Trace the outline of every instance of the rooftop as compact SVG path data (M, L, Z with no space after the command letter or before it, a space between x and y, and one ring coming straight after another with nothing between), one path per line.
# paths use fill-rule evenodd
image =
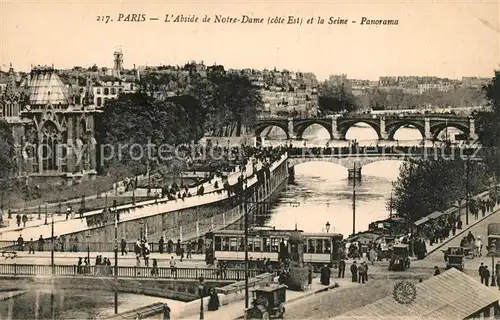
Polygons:
M32 69L28 85L29 104L31 105L60 104L68 104L67 89L53 68L40 67Z
M339 320L344 319L370 320L385 319L464 319L474 314L490 304L498 301L500 296L497 291L483 285L474 279L454 268L452 268L441 274L416 285L417 293L415 300L407 304L400 304L394 299L392 295L360 308L348 312L334 318Z

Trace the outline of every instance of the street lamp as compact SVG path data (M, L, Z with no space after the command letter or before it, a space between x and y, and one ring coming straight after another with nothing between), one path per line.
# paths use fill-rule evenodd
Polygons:
M55 243L54 226L54 214L52 214L51 227L51 234L52 244L51 257L52 275L56 274L55 273L54 271L55 267L54 257Z
M489 255L490 255L492 259L491 276L491 286L496 286L495 275L495 266L494 259L496 255L496 246L494 242L494 241L490 244L488 256Z
M90 231L88 231L86 235L87 243L87 256L88 262L90 265L90 236L91 238L90 233Z
M114 228L114 240L115 244L114 251L114 260L115 258L114 269L115 286L114 297L114 310L115 314L118 314L118 293L117 289L118 275L118 235L117 231L118 219L118 212L116 206L116 201L113 208L115 221Z
M329 222L328 221L325 225L326 229L326 231L328 234L331 226Z
M48 209L47 205L48 206L47 202L45 202L45 220L44 224L47 225L48 223Z
M203 297L204 281L204 277L202 276L200 277L199 278L199 284L198 289L200 297L200 320L204 320L204 312Z

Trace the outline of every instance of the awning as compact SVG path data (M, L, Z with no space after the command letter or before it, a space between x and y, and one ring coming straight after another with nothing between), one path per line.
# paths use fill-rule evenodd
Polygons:
M426 215L426 217L424 217L418 220L414 223L417 226L419 226L423 224L428 221L429 221L429 219Z
M427 216L428 218L432 220L433 219L434 219L438 218L444 214L445 213L438 211L436 211Z

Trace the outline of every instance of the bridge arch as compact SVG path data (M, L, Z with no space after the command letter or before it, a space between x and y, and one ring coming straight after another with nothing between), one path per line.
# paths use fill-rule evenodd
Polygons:
M379 140L380 139L382 138L381 134L380 123L363 119L359 119L361 120L351 120L344 122L338 124L338 128L339 132L342 137L346 137L347 132L356 125L359 124L366 124L370 126L375 132Z
M430 128L431 133L433 140L437 140L440 133L447 128L453 128L457 129L461 131L466 135L469 136L470 132L469 126L459 122L444 122L435 125Z
M331 121L328 121L324 119L310 119L303 121L297 121L294 125L294 133L295 131L297 139L302 139L302 137L306 129L315 124L319 125L325 129L326 129L329 134L331 140L332 138L333 140L332 129L332 125Z
M394 137L397 131L406 125L410 125L412 126L420 132L422 139L426 138L425 137L425 128L423 123L417 121L405 120L400 120L402 121L398 121L387 123L386 126L386 130L388 137L389 140L394 140Z
M283 122L277 121L264 121L266 122L257 123L254 127L254 132L256 137L259 137L265 129L273 127L277 127L281 129L285 134L287 138L287 139L291 139L289 134L287 124L286 126Z

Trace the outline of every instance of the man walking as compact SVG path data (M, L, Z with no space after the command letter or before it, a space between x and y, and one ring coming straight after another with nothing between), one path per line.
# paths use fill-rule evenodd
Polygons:
M482 284L484 284L484 279L485 281L484 274L484 269L485 267L483 262L482 261L478 269L478 273L480 277L481 283ZM486 283L488 280L489 279L486 279Z
M338 278L344 278L345 276L345 266L346 268L345 260L342 258L339 263L338 272Z
M357 261L354 261L350 268L351 273L352 277L352 282L358 282L357 273L358 275L358 268L356 262Z

